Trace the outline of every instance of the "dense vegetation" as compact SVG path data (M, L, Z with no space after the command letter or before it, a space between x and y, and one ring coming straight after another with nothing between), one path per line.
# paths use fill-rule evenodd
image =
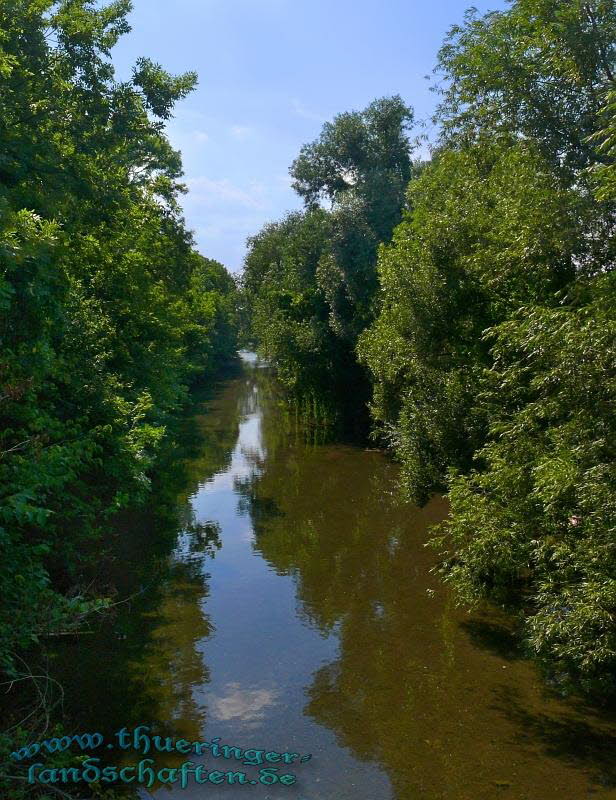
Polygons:
M305 211L293 213L279 223L272 223L251 239L244 272L245 301L250 309L251 329L263 352L276 363L282 381L298 395L315 397L329 406L352 393L357 400L369 399L369 383L365 369L357 363L355 352L358 337L374 317L374 300L378 286L376 263L379 243L389 238L401 216L406 187L413 171L407 132L413 115L399 97L376 100L364 111L338 115L333 123L325 125L319 140L303 148L291 169L295 189L305 201ZM318 202L330 203L327 212Z
M244 297L251 310L251 329L263 353L276 364L286 385L300 396L352 394L362 399L371 385L370 406L377 432L399 457L406 496L422 503L435 491L449 491L453 513L435 541L443 556L443 574L465 601L490 597L517 612L528 649L545 661L562 683L572 682L605 695L615 691L616 658L615 399L615 336L614 237L616 189L616 7L606 0L515 0L506 11L481 15L470 10L463 24L452 29L438 57L440 136L428 163L412 164L407 130L413 115L398 97L377 101L361 113L342 114L324 128L320 140L304 148L290 171L307 209L265 229L252 239L244 275Z
M180 157L165 137L164 126L176 102L190 92L197 78L191 73L174 78L148 59L139 61L129 82L116 81L109 50L128 28L129 0L118 0L105 6L86 0L11 0L0 5L0 487L0 668L11 678L23 672L22 654L47 635L73 628L96 605L97 567L104 552L110 519L119 510L146 497L150 482L149 474L171 413L185 400L190 382L209 373L235 352L234 283L223 266L196 253L177 201L182 191Z

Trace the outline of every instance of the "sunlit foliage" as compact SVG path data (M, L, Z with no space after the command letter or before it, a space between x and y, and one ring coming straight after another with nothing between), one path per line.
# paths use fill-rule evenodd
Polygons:
M14 654L49 633L77 623L89 608L83 580L84 569L97 559L110 515L128 503L145 497L158 444L164 434L166 417L185 397L189 381L230 354L234 346L233 282L222 266L196 255L179 208L181 160L164 135L164 124L176 102L190 92L197 78L191 73L174 78L148 59L138 62L131 81L116 81L109 51L128 27L129 2L122 0L103 6L89 0L8 0L0 5L0 520L0 667L14 670Z

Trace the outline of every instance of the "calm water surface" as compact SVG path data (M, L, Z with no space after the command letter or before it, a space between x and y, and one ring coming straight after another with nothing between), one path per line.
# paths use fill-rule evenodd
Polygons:
M296 787L206 785L141 792L158 800L226 799L283 800L576 800L587 797L616 798L615 735L613 721L575 702L550 696L532 666L515 653L506 621L495 612L468 615L454 607L448 593L430 572L435 557L424 545L428 527L445 516L445 503L437 498L422 510L399 503L395 494L396 468L382 453L342 444L321 444L280 408L270 371L244 353L242 370L224 382L185 424L184 437L190 445L177 510L173 552L150 553L157 531L136 523L117 568L139 582L139 596L120 607L112 627L63 654L73 667L66 694L82 729L111 731L145 721L162 734L195 741L220 737L225 744L313 755L310 762L283 769L299 776ZM245 769L237 761L191 757L213 769ZM188 758L158 755L158 766L175 765Z

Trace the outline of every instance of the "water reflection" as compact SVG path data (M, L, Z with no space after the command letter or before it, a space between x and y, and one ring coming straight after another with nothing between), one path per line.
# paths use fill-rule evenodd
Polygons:
M206 419L203 413L209 401L205 396L195 407L195 412L179 422L157 473L152 494L153 502L147 509L125 514L116 524L110 551L101 560L111 585L117 586L117 604L111 616L87 637L62 642L53 656L52 669L64 687L64 707L72 729L78 731L98 730L108 737L121 728L149 724L164 736L197 740L205 724L206 709L195 702L194 688L208 684L210 673L199 646L212 633L212 624L204 606L209 592L207 566L221 546L221 528L215 520L198 520L191 499L206 478L226 471L239 430L238 408L226 403L214 419ZM217 396L231 386L235 397L235 377L220 386Z
M218 720L223 721L238 719L245 723L263 719L266 711L275 703L278 693L272 689L245 689L238 683L230 683L225 686L223 691L218 697L210 696L210 708Z
M290 445L271 412L263 420L263 438L268 460L241 489L248 500L256 536L255 548L278 574L293 578L299 602L298 616L325 636L336 634L339 644L337 656L314 671L303 711L308 718L335 732L337 744L359 760L378 764L390 777L391 785L380 797L407 800L414 798L516 798L578 798L591 792L614 797L615 728L613 719L546 695L533 667L521 659L510 632L510 620L490 609L469 617L454 608L450 598L430 572L434 556L423 547L428 527L446 514L444 503L436 499L422 510L398 504L393 493L396 469L380 454L339 446L313 447ZM369 791L357 789L355 797L371 797ZM581 733L586 747L573 744Z
M457 610L431 570L433 556L424 546L428 527L443 517L447 506L437 498L422 510L399 503L395 490L396 468L382 453L330 442L285 412L270 372L252 358L186 421L173 463L181 466L179 482L166 479L157 496L173 498L159 524L142 520L126 538L120 566L128 587L150 580L155 586L119 612L115 625L86 652L82 645L73 655L86 668L72 686L92 710L79 718L87 730L104 716L108 730L148 721L162 734L193 740L219 738L231 745L313 754L312 762L297 768L298 786L237 788L212 785L160 790L160 798L234 800L240 792L258 800L485 800L495 798L556 800L614 796L615 727L609 716L547 695L534 670L513 646L508 619L488 609L469 617ZM195 759L213 769L228 768L203 757ZM159 766L185 760L161 755ZM584 747L575 749L577 734L583 735Z

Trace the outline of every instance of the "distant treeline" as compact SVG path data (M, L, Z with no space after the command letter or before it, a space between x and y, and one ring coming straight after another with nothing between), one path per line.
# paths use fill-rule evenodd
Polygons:
M192 379L209 374L235 351L235 283L221 264L198 255L179 208L181 161L163 133L175 102L191 91L197 79L192 73L173 78L155 63L140 59L129 82L116 81L109 55L118 38L128 30L129 1L119 0L105 6L88 0L10 0L0 3L0 667L11 677L28 677L21 655L46 635L69 631L97 606L93 567L102 556L112 514L147 496L151 469L170 414L185 400Z
M438 56L435 88L441 98L435 121L439 135L429 160L413 159L412 112L398 96L375 101L362 112L343 113L324 126L319 139L303 148L290 171L306 209L267 226L251 240L243 281L244 324L292 393L335 405L349 396L368 402L378 435L394 450L402 466L403 488L409 498L423 503L433 491L448 491L453 512L435 542L442 555L442 574L466 602L488 597L517 612L529 651L541 659L559 681L605 695L616 690L615 372L616 126L616 6L609 0L515 0L507 10L484 15L469 10L462 25L452 28Z

